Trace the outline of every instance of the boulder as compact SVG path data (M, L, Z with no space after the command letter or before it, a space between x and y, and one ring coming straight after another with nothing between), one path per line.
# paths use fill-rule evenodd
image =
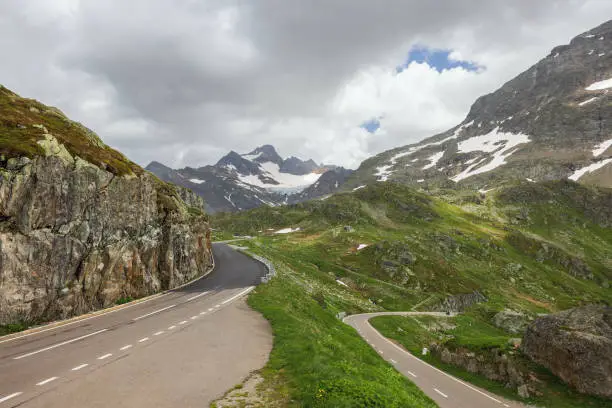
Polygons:
M589 305L538 318L528 326L523 339L522 348L525 354L534 361L544 366L568 384L574 387L580 392L612 399L612 307L601 305Z
M510 333L516 334L524 332L530 321L530 317L523 313L508 309L498 312L493 318L493 324L497 327L502 329Z

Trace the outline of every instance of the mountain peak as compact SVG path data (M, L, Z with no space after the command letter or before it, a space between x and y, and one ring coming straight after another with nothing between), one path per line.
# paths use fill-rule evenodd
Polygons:
M247 159L260 163L270 162L278 164L280 166L282 165L283 161L282 157L278 154L276 150L272 145L267 144L259 147L249 153L241 156Z

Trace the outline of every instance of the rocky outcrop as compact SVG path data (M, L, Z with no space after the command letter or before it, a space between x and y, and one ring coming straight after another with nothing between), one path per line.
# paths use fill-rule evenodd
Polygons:
M452 349L445 346L433 344L430 349L433 354L446 364L451 364L463 368L471 373L478 374L490 380L503 383L506 387L516 389L518 394L524 398L529 397L530 388L535 388L530 382L530 374L528 369L512 355L497 349L485 350L476 352L461 348L457 349Z
M502 329L510 333L518 334L524 332L530 321L529 316L521 312L519 312L512 310L506 309L495 314L493 318L493 324L497 327Z
M538 318L528 326L524 336L522 346L524 353L536 362L544 366L564 381L575 388L580 392L612 399L612 307L600 305L589 305Z
M203 212L202 201L193 194L165 183L116 154L104 145L93 145L80 129L68 137L60 132L70 124L66 119L49 118L40 103L34 119L29 116L30 110L22 109L20 103L34 103L11 94L14 104L7 103L11 110L0 110L0 120L9 116L20 123L14 127L40 146L41 152L25 150L16 142L10 150L6 145L0 145L0 324L22 321L34 322L67 317L114 304L119 298L136 298L181 285L208 271L212 263L207 217ZM0 126L3 142L14 140L10 129ZM81 158L87 154L100 158L99 166ZM33 126L27 123L29 119L46 121L47 125ZM106 162L115 164L116 171L104 166Z
M475 291L471 293L453 295L449 296L442 302L432 307L430 310L436 311L455 312L461 312L465 310L473 305L477 303L486 302L487 298L483 294L478 291Z

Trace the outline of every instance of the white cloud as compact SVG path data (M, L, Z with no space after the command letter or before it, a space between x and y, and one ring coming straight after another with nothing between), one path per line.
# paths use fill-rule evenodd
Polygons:
M59 107L73 118L93 128L108 143L143 165L154 159L175 166L211 164L231 149L244 152L267 142L278 147L280 153L355 167L360 161L387 148L408 144L459 124L477 96L490 92L546 55L550 49L601 23L602 16L612 15L612 2L600 0L558 0L422 1L390 0L382 8L377 2L354 0L271 1L245 2L236 0L169 2L160 0L106 1L48 0L7 0L0 3L0 47L6 57L0 65L0 82L17 92ZM487 69L476 73L457 68L440 72L423 64L412 64L398 76L394 70L415 43L452 51L450 58L473 61ZM358 127L364 121L381 116L381 128L372 134Z

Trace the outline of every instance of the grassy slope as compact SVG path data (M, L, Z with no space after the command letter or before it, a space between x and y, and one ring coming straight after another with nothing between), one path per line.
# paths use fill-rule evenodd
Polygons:
M516 186L485 198L473 193L439 192L436 198L398 185L380 183L349 194L341 194L328 199L279 208L261 208L233 215L220 215L215 226L224 232L257 235L258 251L271 259L279 260L304 273L303 281L324 280L329 287L336 287L335 279L340 279L351 288L344 290L358 299L371 300L370 305L379 310L425 310L449 295L480 290L490 300L474 308L470 315L480 331L490 326L490 319L499 310L510 308L532 314L560 310L583 303L602 301L612 303L612 291L608 288L612 273L609 252L612 242L611 217L601 215L612 195L607 190L591 190L573 183L558 183ZM509 334L492 336L484 332L471 335L461 344L484 348L504 345ZM397 243L414 257L413 262L390 271L382 267L383 262L393 256ZM569 266L557 259L579 259L588 266L592 279L573 276ZM336 301L327 308L354 313L362 311L353 301ZM297 367L284 373L289 384L304 386L297 378L310 368ZM270 234L268 228L302 227L301 232L285 235ZM271 295L264 293L254 306L266 314L265 305ZM299 394L296 401L307 401L307 395L313 396L313 387L306 387L306 394ZM334 331L319 333L308 341L314 341L324 334L334 338L340 334ZM284 347L287 340L277 335L275 351ZM293 295L282 297L289 308L295 299ZM276 330L280 330L287 322L277 319ZM370 246L359 251L355 248L362 243ZM345 231L343 225L351 225L355 230ZM319 349L311 348L309 352L319 354ZM576 197L590 197L586 202ZM270 369L280 371L273 363ZM543 251L550 254L542 258Z
M60 111L55 108L48 107L35 100L20 97L6 88L0 86L0 157L3 161L12 157L26 156L31 158L44 153L42 149L37 142L43 138L43 131L33 125L42 125L67 148L70 153L118 175L134 173L142 174L144 170L130 161L119 152L105 145L95 133L81 125L66 118Z
M249 299L250 306L262 313L271 323L275 337L274 348L263 374L267 382L266 386L275 390L270 406L282 401L282 406L317 407L435 407L434 403L413 384L378 357L374 351L363 342L355 330L341 322L336 316L337 311L349 309L355 312L376 310L375 306L340 286L335 281L312 265L303 265L270 248L254 247L254 251L274 259L278 276L268 284L259 286Z

